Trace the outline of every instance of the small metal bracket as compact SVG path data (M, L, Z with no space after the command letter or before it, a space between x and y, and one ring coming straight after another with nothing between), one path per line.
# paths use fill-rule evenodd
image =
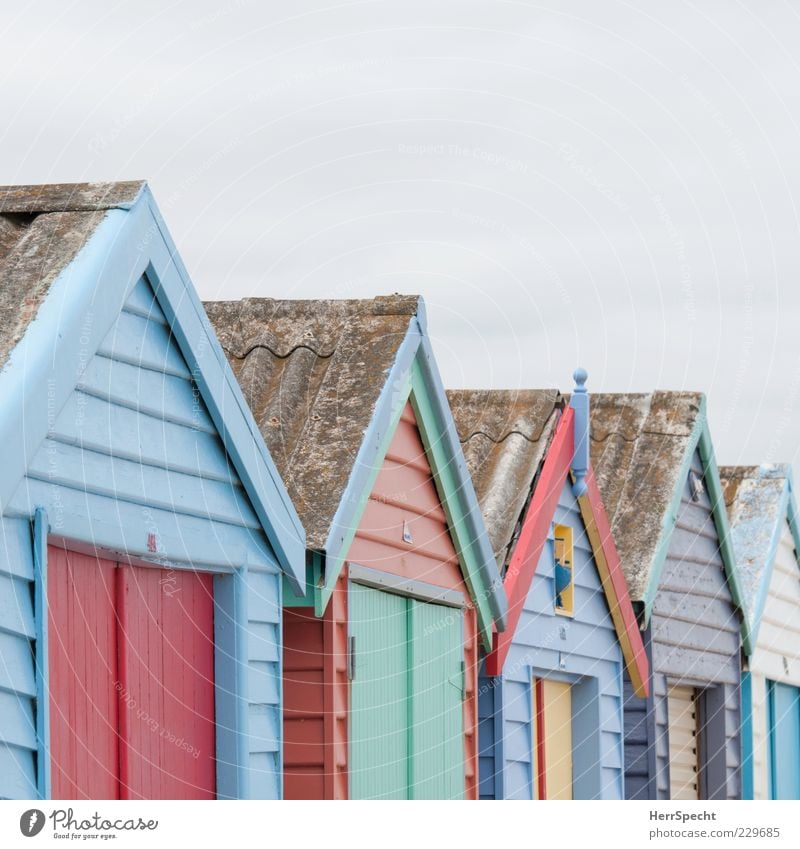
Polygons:
M356 666L355 652L356 640L355 636L350 636L348 642L347 665L347 676L349 681L355 680Z

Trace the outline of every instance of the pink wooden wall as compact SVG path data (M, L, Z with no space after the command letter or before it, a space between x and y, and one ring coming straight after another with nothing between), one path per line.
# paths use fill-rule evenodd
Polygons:
M314 620L312 609L286 609L284 625L285 798L347 798L347 729L349 686L347 678L347 577L344 569L322 620ZM462 592L469 598L421 440L411 404L406 405L347 557L350 562ZM466 608L464 653L467 672L467 694L464 703L466 798L477 799L477 669L478 635L474 608ZM414 544L403 543L403 524L407 522Z

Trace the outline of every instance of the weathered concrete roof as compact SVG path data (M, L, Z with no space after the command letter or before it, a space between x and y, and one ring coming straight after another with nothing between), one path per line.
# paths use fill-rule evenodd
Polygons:
M752 631L757 631L761 593L766 589L763 585L770 573L782 524L787 521L791 486L791 468L784 464L764 464L760 466L721 466L720 473L726 506L731 526L731 535L749 624Z
M675 494L685 481L681 480L688 452L696 445L698 422L703 404L702 393L657 391L651 394L591 394L591 460L597 482L605 505L628 584L632 601L641 601L645 599L661 538L663 526Z
M319 300L297 301L262 299L206 303L206 310L306 530L308 547L324 551L331 524L356 463L357 455L398 351L420 306L419 297L394 295L367 300Z
M11 351L23 335L60 272L70 264L111 208L127 208L134 202L144 186L144 181L131 182L0 187L0 369L5 366Z
M556 389L540 390L449 390L447 394L467 463L486 523L491 543L500 569L504 571L513 548L536 475L556 425L562 397Z

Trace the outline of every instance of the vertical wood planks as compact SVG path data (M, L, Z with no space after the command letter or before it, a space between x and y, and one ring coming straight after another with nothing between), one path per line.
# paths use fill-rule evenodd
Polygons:
M116 624L113 605L115 563L49 545L48 550L48 596L52 781L52 794L54 799L119 799L117 736L118 709Z

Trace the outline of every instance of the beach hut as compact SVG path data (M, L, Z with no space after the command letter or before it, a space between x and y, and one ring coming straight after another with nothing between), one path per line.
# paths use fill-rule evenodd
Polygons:
M745 658L745 668L742 674L743 748L742 782L744 799L800 799L800 567L798 559L800 543L791 469L788 465L767 464L755 467L720 467L731 528L733 546L741 582L752 643L752 654Z
M623 668L627 668L641 696L646 696L648 676L646 655L594 477L588 462L588 399L583 385L585 374L577 371L578 386L570 407L556 390L532 391L458 390L447 393L504 581L509 604L507 629L496 637L482 669L479 685L480 747L480 796L489 799L623 799Z
M735 799L741 797L741 718L740 703L741 645L749 646L749 628L742 614L742 602L725 506L707 420L705 397L701 393L660 391L649 394L592 394L591 459L650 658L652 681L648 700L626 697L626 797L636 799ZM630 682L626 682L626 696L631 696Z
M287 798L475 798L477 794L477 661L479 645L490 646L494 622L503 625L506 600L431 350L422 299L390 295L369 300L288 301L256 299L207 305L208 313L307 530L308 554L307 598L284 598L284 682L285 787Z
M107 799L126 798L279 798L281 790L281 681L280 622L282 577L299 588L304 580L305 544L302 528L146 185L136 182L0 188L0 530L0 796L14 798Z

